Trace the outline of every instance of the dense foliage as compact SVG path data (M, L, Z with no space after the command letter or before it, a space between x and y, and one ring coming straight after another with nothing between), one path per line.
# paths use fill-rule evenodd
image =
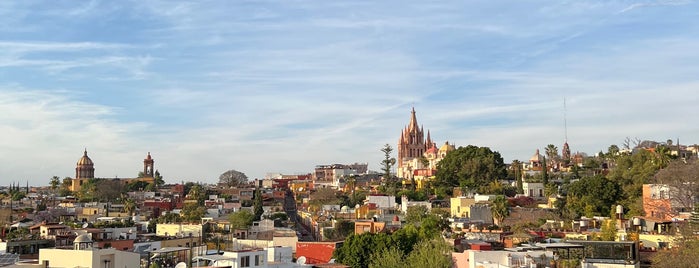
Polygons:
M618 202L622 196L621 189L617 183L602 176L585 177L569 185L567 195L566 208L571 215L580 216L586 216L591 217L597 215L610 215L610 208Z
M474 191L483 190L487 190L488 184L499 179L503 179L507 177L507 173L503 159L498 151L493 151L487 147L481 147L470 145L466 147L460 147L446 155L438 164L435 182L435 186L442 192L451 195L453 187L460 187Z
M370 233L366 233L359 235L351 235L345 239L344 245L335 251L333 257L340 263L354 267L368 267L374 258L385 252L390 252L396 256L396 250L400 256L410 256L420 242L430 243L433 239L441 240L441 231L447 226L447 222L440 213L441 211L428 212L424 207L415 206L409 208L407 215L408 223L402 228L390 234L382 233L376 234ZM425 264L436 263L443 263L431 258L440 259L440 256L447 256L446 253L451 252L451 247L442 254L433 254L421 252L417 252L410 257L416 263ZM376 263L371 267L379 267L380 263ZM427 265L422 267L443 267Z

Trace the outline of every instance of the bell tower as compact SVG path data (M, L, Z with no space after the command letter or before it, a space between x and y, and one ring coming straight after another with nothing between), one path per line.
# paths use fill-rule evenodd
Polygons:
M144 160L144 169L143 171L144 177L154 177L154 161L151 156L149 151L147 155L147 156Z

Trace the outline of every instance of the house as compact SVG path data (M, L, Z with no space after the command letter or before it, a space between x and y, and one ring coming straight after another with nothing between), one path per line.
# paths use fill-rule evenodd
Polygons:
M103 249L99 249L93 248L93 242L88 233L77 237L73 243L75 248L71 249L41 249L39 252L39 263L45 264L49 267L140 267L140 254L132 252L121 251L113 248Z

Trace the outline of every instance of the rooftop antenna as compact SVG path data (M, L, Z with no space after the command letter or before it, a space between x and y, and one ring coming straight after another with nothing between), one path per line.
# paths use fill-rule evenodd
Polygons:
M568 143L567 142L567 113L566 100L565 95L563 100L564 110L564 132L565 138L564 142Z

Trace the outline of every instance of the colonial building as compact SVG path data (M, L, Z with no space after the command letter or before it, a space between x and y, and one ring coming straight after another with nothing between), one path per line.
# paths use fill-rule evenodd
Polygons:
M86 148L83 155L78 161L76 167L76 173L75 178L72 178L70 190L74 192L80 191L83 185L89 180L95 178L94 173L95 170L94 163L87 154ZM155 175L154 162L149 151L144 161L143 173L142 177L134 178L117 179L121 181L125 184L141 181L148 183L152 183L155 181L154 176Z
M76 173L75 177L72 181L70 190L74 192L79 191L84 183L88 180L94 178L94 164L92 160L88 157L86 149L85 150L83 156L78 160L76 168Z
M398 156L397 160L398 166L398 177L404 178L409 174L413 172L409 162L418 159L426 153L429 148L436 147L430 136L429 130L427 131L427 135L425 138L423 127L418 125L414 108L413 108L411 112L410 122L402 131L398 144Z

